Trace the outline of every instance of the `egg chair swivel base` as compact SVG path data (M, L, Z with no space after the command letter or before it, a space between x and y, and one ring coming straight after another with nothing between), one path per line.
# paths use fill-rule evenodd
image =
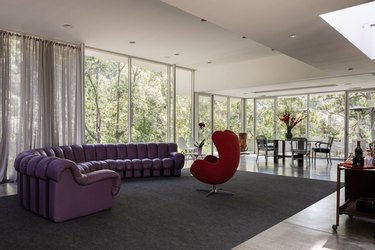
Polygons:
M234 195L234 193L224 190L221 188L219 188L215 185L213 185L211 190L207 189L197 189L197 191L202 192L208 193L205 195L208 196L215 194L232 195Z
M215 131L212 135L212 139L217 149L218 153L218 157L211 155L206 156L203 160L196 160L192 165L190 171L193 176L200 181L204 183L212 185L212 190L205 190L199 189L198 191L208 192L207 195L208 196L215 194L233 195L233 193L223 190L216 185L222 184L228 181L234 175L237 170L239 164L240 158L240 153L239 140L237 135L231 131L226 130L224 131Z

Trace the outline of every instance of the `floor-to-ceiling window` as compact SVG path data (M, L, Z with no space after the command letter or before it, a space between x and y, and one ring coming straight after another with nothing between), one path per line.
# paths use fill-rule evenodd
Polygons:
M264 135L268 138L273 140L275 133L274 119L275 113L275 99L273 98L264 98L260 99L256 99L255 106L256 111L255 118L256 131L256 135Z
M184 69L170 65L140 59L112 53L107 53L95 50L88 50L85 59L85 139L86 143L149 142L160 142L173 141L177 136L192 137L192 93L193 71L188 69Z
M160 142L167 141L167 131L168 125L167 121L168 113L168 70L167 65L160 64L138 59L132 59L131 82L132 85L131 90L131 115L132 119L131 126L131 142Z
M285 124L279 119L282 114L288 112L296 118L298 119L302 119L292 130L293 136L303 137L307 137L307 128L306 130L307 124L307 95L301 95L297 96L285 96L277 98L277 113L278 117L277 122L277 138L283 138L287 130Z
M348 113L349 117L348 132L349 137L348 144L349 152L353 152L353 149L356 145L356 141L360 140L362 143L361 147L365 148L367 143L371 142L375 140L375 125L375 108L374 110L375 91L364 91L350 92L348 96L349 111Z
M364 149L370 142L375 141L375 90L368 91L335 92L319 93L291 96L268 97L252 99L246 99L245 112L245 117L242 119L241 104L244 100L237 98L223 96L207 95L201 94L198 105L204 105L199 109L205 109L207 114L206 119L210 119L210 113L207 113L210 109L209 103L212 97L214 101L214 111L213 118L214 130L223 129L227 122L228 128L237 133L242 129L240 124L244 123L248 134L248 146L250 152L254 152L254 137L257 135L264 135L270 139L276 138L285 139L286 128L285 124L280 121L280 116L284 111L289 111L297 117L303 117L300 123L293 128L292 132L294 136L298 136L307 137L311 142L311 147L315 146L314 141L322 141L327 142L330 136L334 136L334 142L332 146L331 153L331 157L344 159L348 153L352 152L357 140L362 140ZM348 98L348 118L346 118L346 95ZM345 140L349 141L346 148L345 145ZM230 107L227 111L225 107ZM348 120L348 126L345 125ZM203 100L206 104L201 103Z
M222 96L214 96L214 130L224 130L228 128L228 97Z
M128 66L126 57L117 57L105 55L96 55L91 56L89 55L85 57L85 139L86 143L107 143L128 142Z
M248 151L253 152L254 150L254 141L255 143L254 134L254 99L247 99L246 102L246 108L245 106L246 114L246 129L248 145Z
M176 72L176 138L182 137L188 142L190 137L193 137L192 130L192 79L193 75L191 70L182 69L177 67Z
M229 126L228 128L233 131L233 132L238 134L238 133L242 132L242 103L241 99L237 98L230 98L229 119Z
M197 134L198 143L199 143L203 140L205 140L205 142L202 153L211 153L212 141L211 137L212 133L212 129L211 131L212 125L212 97L209 95L198 95L198 119L197 123L202 122L206 125L205 126L204 128L199 128L196 123L195 127L198 129Z
M309 136L310 140L315 141L322 141L327 142L329 136L334 136L334 141L331 151L331 157L337 157L344 158L345 146L344 148L345 134L345 92L339 92L337 93L311 94L309 104Z

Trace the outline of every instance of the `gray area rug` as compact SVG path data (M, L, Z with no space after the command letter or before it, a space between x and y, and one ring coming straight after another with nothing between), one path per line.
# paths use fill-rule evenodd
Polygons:
M112 209L88 216L58 224L46 220L20 207L16 196L0 197L0 249L184 249L230 249L298 212L335 191L336 186L335 182L263 174L238 171L232 179L220 187L235 193L235 196L216 195L208 197L195 189L211 187L198 181L189 174L188 170L184 170L182 177L137 179L123 180L120 194L115 197L114 205Z

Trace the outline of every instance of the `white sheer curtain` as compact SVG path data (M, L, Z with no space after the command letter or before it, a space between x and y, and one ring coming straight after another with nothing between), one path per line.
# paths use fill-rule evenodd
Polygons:
M15 180L15 175L13 167L14 160L17 154L28 149L47 146L81 143L82 135L82 101L81 50L79 46L64 44L25 35L0 31L0 56L1 102L0 106L1 114L0 120L1 124L0 133L0 181Z

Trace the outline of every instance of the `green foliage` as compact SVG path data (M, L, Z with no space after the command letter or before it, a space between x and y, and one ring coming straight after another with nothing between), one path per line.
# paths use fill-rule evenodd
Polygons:
M241 105L241 99L231 98L230 99L230 103L229 122L229 129L238 134L238 133L242 132L241 127L241 122L242 118L241 113L242 110Z
M214 130L223 130L227 129L227 111L228 113L227 106L227 97L218 96L214 96L214 126L215 126Z
M85 129L86 143L105 143L128 142L128 107L127 103L128 99L127 78L127 65L123 63L119 62L105 60L88 56L85 59Z
M211 120L211 97L201 95L203 96L199 96L199 121L205 123L205 129L199 129L198 132L198 140L205 140L205 147L203 147L203 152L205 153L209 153L211 152L212 142L211 136L212 132L211 129L212 125Z
M268 138L274 138L274 99L272 98L267 98L265 99L260 99L256 100L256 111L257 109L256 118L256 129L257 135L264 135Z
M177 95L176 98L176 132L177 134L176 138L181 137L185 138L186 141L190 137L192 137L192 133L191 126L192 122L191 120L192 116L191 103L191 96Z
M133 65L132 72L133 79L132 83L132 113L133 117L132 126L132 142L162 142L167 141L167 123L168 87L167 69L163 72L150 69L140 66Z
M143 62L139 65L133 65L131 70L132 84L132 98L130 103L131 109L128 110L129 103L128 76L128 65L124 63L87 56L85 59L85 131L86 143L116 143L121 142L125 143L129 141L128 135L129 133L128 122L131 116L132 118L131 128L132 136L131 142L163 142L167 141L167 134L168 128L167 123L168 105L173 102L168 103L168 86L167 65L163 71L155 69L151 63ZM191 136L191 96L176 96L176 125L179 136L187 138Z

